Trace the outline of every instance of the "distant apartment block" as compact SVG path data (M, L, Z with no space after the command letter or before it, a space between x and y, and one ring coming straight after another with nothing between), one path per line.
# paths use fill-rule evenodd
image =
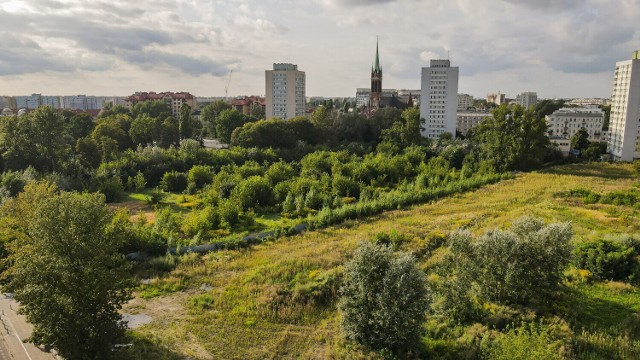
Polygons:
M497 105L501 105L506 103L506 101L505 94L501 94L500 92L496 93L492 93L488 94L487 93L486 100L489 103L493 103Z
M57 96L44 96L40 94L33 94L29 96L15 96L15 102L16 108L35 109L41 106L50 106L56 109L60 109L60 98Z
M193 110L196 106L195 97L187 92L164 92L160 93L152 92L136 92L136 93L124 99L126 108L131 109L137 103L147 101L164 101L170 108L174 117L178 117L183 104L188 105Z
M457 97L457 110L460 111L465 111L469 108L473 107L474 105L474 101L473 96L466 94L458 94Z
M616 63L614 77L611 112L610 116L608 150L615 160L626 161L630 161L640 157L640 51L635 51L632 55L632 59Z
M306 97L306 76L303 71L299 71L297 65L286 63L274 63L272 70L265 70L265 85L266 91L265 110L266 118L276 117L284 119L288 119L305 115Z
M468 131L476 127L484 120L491 117L493 115L489 112L473 111L458 111L456 118L456 130L461 134L465 136L467 135Z
M533 106L534 108L537 104L537 100L538 98L536 92L525 92L516 96L516 103L521 106L527 109Z
M250 96L246 96L242 97L238 97L234 98L231 102L231 106L238 111L246 115L250 115L253 108L258 107L262 108L264 111L266 104L266 100L264 97Z
M552 137L563 137L570 140L580 129L584 128L589 134L589 141L604 141L603 132L604 119L605 115L603 111L596 107L584 107L582 108L563 108L555 111L553 114L545 116L548 127L548 134Z
M0 96L0 108L9 108L11 109L16 108L16 102L14 98L10 96Z
M568 105L573 105L582 106L582 107L591 105L600 106L605 106L610 104L611 100L609 99L595 98L575 98L577 99L573 99L566 103Z
M455 138L456 126L456 115L459 71L459 67L451 67L450 60L430 60L430 67L423 67L421 78L420 115L425 121L422 133L424 137L434 139L438 138L441 134L446 132L451 133Z

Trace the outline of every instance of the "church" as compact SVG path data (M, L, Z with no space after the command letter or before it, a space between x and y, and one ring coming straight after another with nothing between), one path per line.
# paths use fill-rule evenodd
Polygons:
M357 108L362 110L362 113L368 116L373 115L379 108L392 107L397 108L401 110L416 105L416 100L419 99L420 90L407 90L383 89L382 85L383 73L380 63L379 48L379 44L377 40L375 58L371 68L371 85L369 89L365 88L358 88L356 95L356 104Z

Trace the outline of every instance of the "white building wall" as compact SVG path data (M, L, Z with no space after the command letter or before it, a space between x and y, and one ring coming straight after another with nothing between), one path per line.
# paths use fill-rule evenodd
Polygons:
M640 134L640 54L636 51L631 60L624 61L616 63L613 85L612 103L609 128L609 132L608 151L613 155L614 159L624 161L630 161L636 158L640 158L639 140Z
M423 67L422 71L421 84L420 115L425 121L423 128L422 135L427 138L436 139L444 132L451 133L455 138L456 126L457 100L459 71L458 67L450 67L450 60L431 60L430 67Z
M589 133L589 141L600 141L603 131L604 119L605 115L603 111L595 107L589 108L564 108L557 110L552 114L545 117L548 127L548 131L551 136L558 137L563 137L569 139L575 135L582 127Z

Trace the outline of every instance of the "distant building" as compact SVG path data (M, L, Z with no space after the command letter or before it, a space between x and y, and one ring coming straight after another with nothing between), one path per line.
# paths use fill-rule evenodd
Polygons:
M558 148L565 156L568 155L571 149L571 140L564 137L558 136L550 136L549 138L550 142Z
M288 119L305 115L306 97L306 77L305 72L298 70L298 66L294 64L284 63L273 63L273 70L269 70L265 71L265 83L266 89L265 110L266 118L276 117L284 119Z
M493 103L497 105L505 104L506 100L505 95L499 92L497 93L498 94L494 93L487 94L486 99L487 103Z
M192 110L196 108L195 97L187 92L164 92L160 93L150 92L137 92L132 95L125 98L125 107L131 110L136 103L147 101L164 101L170 108L174 117L178 117L180 113L180 110L184 104L188 105Z
M369 103L371 90L368 88L357 88L356 95L356 108L358 108L369 107Z
M632 59L616 63L614 76L612 100L609 129L609 133L608 150L615 160L626 161L631 161L640 157L640 51L635 51L632 55Z
M605 113L597 107L584 107L582 108L563 108L555 111L553 114L545 116L548 127L549 136L554 137L563 137L570 140L582 127L589 133L589 141L603 141L603 129Z
M266 104L266 100L264 97L250 96L245 96L243 97L237 97L231 101L231 106L238 111L246 115L251 115L251 110L255 107L259 107L265 110Z
M457 110L460 111L465 111L469 108L473 107L474 105L474 101L473 96L466 94L458 94L457 97Z
M442 133L446 132L451 133L455 138L458 82L459 71L458 67L450 67L450 60L430 60L430 67L422 67L421 83L420 114L421 118L425 119L424 128L422 135L428 138L438 138Z
M466 136L469 130L476 127L484 120L492 116L491 112L471 111L458 111L456 118L456 130L462 135Z
M532 106L535 107L537 103L537 93L535 92L525 92L516 96L516 103L521 106L527 109Z
M15 99L17 108L32 109L36 109L43 105L43 98L41 94L33 94L29 96L16 96ZM59 102L58 105L59 108Z
M411 106L419 106L420 102L420 91L419 89L415 90L405 89L398 89L397 92L397 96L399 100L400 101L409 105L409 100L411 100Z
M9 108L11 109L16 108L16 103L15 98L14 98L10 96L0 96L0 108Z
M592 105L599 106L605 106L610 104L610 99L594 98L578 98L570 100L565 104L569 105L586 106Z
M374 64L371 70L371 87L369 105L370 109L374 110L381 108L382 90L382 69L380 65L379 57L378 44L378 40L376 43L376 52Z
M1 115L4 116L13 116L14 114L13 110L12 110L9 108L3 108Z

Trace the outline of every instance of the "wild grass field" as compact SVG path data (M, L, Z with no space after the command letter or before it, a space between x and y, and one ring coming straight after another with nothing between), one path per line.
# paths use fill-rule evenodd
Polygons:
M519 174L513 179L408 209L387 212L380 215L253 246L248 249L216 252L201 256L193 254L154 260L159 271L138 288L132 300L123 311L151 315L155 321L132 331L135 345L127 350L131 358L254 359L287 358L324 359L353 358L375 358L379 356L343 339L339 325L340 315L336 308L337 290L342 267L360 240L370 239L380 232L390 234L401 250L413 252L426 272L437 260L437 248L448 233L459 228L465 228L477 235L493 228L506 228L514 220L525 215L539 217L548 222L571 221L575 243L603 238L612 238L640 233L640 221L637 206L597 204L586 204L578 199L557 197L556 193L579 188L604 193L635 188L639 183L631 165L598 163L567 165L536 172ZM622 283L585 282L571 287L557 317L566 324L566 330L572 340L567 353L574 357L596 359L632 359L640 354L640 292L637 287ZM474 358L479 353L465 350L476 342L473 324L443 330L430 322L424 342L425 351L433 358Z

